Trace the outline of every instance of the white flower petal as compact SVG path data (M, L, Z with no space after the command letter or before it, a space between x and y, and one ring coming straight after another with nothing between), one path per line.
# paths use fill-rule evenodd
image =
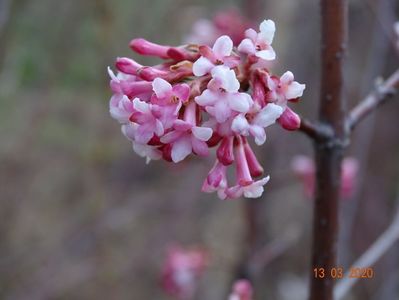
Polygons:
M268 49L259 51L258 52L257 51L255 55L260 58L268 61L273 60L277 57L276 56L275 52L273 48L269 47Z
M265 143L266 139L266 134L264 128L256 125L252 125L249 130L252 136L254 136L255 140L255 143L258 145L262 145Z
M276 30L274 21L270 20L264 20L260 25L259 30L260 28L260 32L258 36L261 40L265 42L269 45L272 43L274 37L275 31Z
M213 132L211 128L201 127L194 126L192 129L192 132L194 136L198 139L202 141L208 141L211 137Z
M213 105L218 99L217 94L212 91L208 89L207 89L199 96L195 97L195 101L198 105L203 106Z
M216 57L220 59L226 56L230 56L233 48L233 43L231 39L231 38L226 35L223 35L216 40L214 45L212 49Z
M170 83L165 80L161 78L155 78L153 82L152 81L153 90L155 93L157 97L161 98L166 96L168 92L172 91L172 87Z
M258 34L254 29L250 28L245 31L245 36L251 40L253 41L257 41L256 40Z
M210 72L214 66L214 64L206 58L201 56L193 65L193 74L196 76L202 76Z
M247 120L243 114L240 114L234 118L232 124L231 128L234 132L245 135L248 135L249 124Z
M138 98L134 98L136 99L133 99L133 106L135 110L144 113L148 113L150 110L150 104L146 103L147 102L142 101Z
M285 93L285 97L288 99L294 99L302 96L303 94L303 92L306 86L305 84L299 84L298 82L294 81L288 86L286 91Z
M247 54L253 54L257 51L256 50L254 43L250 39L246 38L247 39L242 40L237 49L238 49L239 52Z
M229 68L225 66L218 66L214 68L213 68L211 73L213 78L218 81L221 82L221 87L228 92L237 92L240 86L240 84L236 76L235 72Z
M192 151L192 149L191 140L189 136L184 136L186 137L182 137L175 142L172 147L171 155L173 162L177 163L181 161L189 155Z
M236 94L231 94L227 96L228 98L228 103L230 108L238 112L244 113L248 112L250 108L253 103L253 101L250 95L246 93L234 93Z
M294 76L292 72L290 71L286 71L280 78L280 80L281 84L285 85L286 83L287 85L294 81Z
M255 124L262 127L267 127L275 123L278 118L280 117L283 112L283 108L281 106L271 103L269 103L258 113L254 119L253 124Z

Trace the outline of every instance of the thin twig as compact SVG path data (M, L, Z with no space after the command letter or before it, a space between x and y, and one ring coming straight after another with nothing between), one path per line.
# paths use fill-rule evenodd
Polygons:
M354 129L356 125L368 115L381 105L383 104L396 93L399 86L399 68L385 81L377 85L377 88L363 99L359 104L352 109L347 119L347 126L350 130Z
M315 123L307 119L303 118L301 118L301 122L300 127L298 130L302 132L312 139L315 140L321 140L329 138L333 135L331 129L326 126L324 126L320 124Z
M359 259L357 259L349 270L355 268L368 268L374 265L395 243L399 238L399 208L390 226L386 230L370 247ZM334 290L335 300L339 300L343 298L349 291L353 285L357 282L359 278L351 278L349 273L349 271L337 285Z

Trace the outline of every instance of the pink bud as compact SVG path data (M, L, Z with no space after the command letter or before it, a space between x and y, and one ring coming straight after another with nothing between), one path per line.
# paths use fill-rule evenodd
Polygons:
M287 107L283 113L278 120L279 123L284 129L292 131L296 130L300 127L300 123L301 121L299 116L288 107Z
M248 164L251 176L256 177L257 177L263 174L263 168L258 161L255 154L252 149L247 140L244 136L242 139L243 141L245 154Z
M237 183L241 186L245 186L249 185L253 182L246 157L244 147L242 140L240 136L239 137L238 135L236 144L234 145L236 164L236 169Z
M359 166L358 160L354 158L345 158L342 163L342 171L341 169L342 174L341 185L341 196L345 199L351 198L355 189L356 183L356 177L358 172Z
M218 149L217 150L217 157L220 162L224 165L228 165L232 164L234 160L233 147L234 137L230 136L228 137L224 137Z
M138 69L137 76L138 76L143 79L148 81L152 81L156 78L159 77L163 79L165 79L167 76L169 72L161 70L151 67L142 67L139 71Z
M120 57L122 58L117 58L115 66L120 71L127 74L136 75L136 73L139 69L143 67L143 66L131 59L124 57Z
M130 43L129 45L132 50L142 55L149 56L154 56L159 57L164 59L168 59L169 57L167 53L170 47L168 46L164 46L153 43L146 40L142 38L137 38L139 39L133 39Z
M152 91L152 86L151 82L145 81L136 81L138 82L130 81L121 81L120 85L123 93L127 96L131 98L141 94L147 93Z

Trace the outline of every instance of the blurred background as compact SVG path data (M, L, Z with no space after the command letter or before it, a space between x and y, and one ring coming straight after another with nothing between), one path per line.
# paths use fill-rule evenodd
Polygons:
M201 182L214 162L212 157L207 160L193 158L177 165L156 161L148 165L132 151L130 143L121 135L119 125L109 116L108 101L111 95L106 67L112 66L116 56L130 56L146 64L153 62L131 53L127 45L132 38L142 37L158 43L178 44L190 33L193 23L200 18L211 18L220 11L233 7L254 21L270 18L278 25L273 47L279 56L271 71L278 75L290 69L298 81L307 85L304 97L293 109L310 119L317 116L319 81L319 3L315 0L244 1L176 0L131 1L119 0L56 1L52 0L0 0L0 299L172 299L160 289L160 273L168 245L178 243L184 246L196 245L207 248L212 258L196 292L196 299L215 300L226 299L233 280L243 275L249 276L255 285L256 299L306 299L310 266L310 253L312 202L304 195L302 186L291 170L290 163L296 154L312 155L312 144L304 135L285 131L278 126L270 127L267 144L257 150L263 165L272 178L262 198L223 202L214 195L200 193ZM399 104L397 100L389 103L359 126L347 153L361 162L354 197L341 202L342 225L339 246L339 265L346 268L378 237L391 221L399 188L399 135L398 124ZM346 96L351 107L372 89L378 76L386 77L399 67L392 24L398 19L399 2L393 0L350 0L350 38L346 74ZM375 278L361 280L346 299L399 299L399 249L397 244L375 265Z

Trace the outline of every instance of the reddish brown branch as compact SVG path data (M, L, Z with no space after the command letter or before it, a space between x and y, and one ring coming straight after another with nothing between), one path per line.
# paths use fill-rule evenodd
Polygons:
M317 176L316 196L314 208L313 233L310 300L333 300L333 280L329 275L322 278L315 278L313 268L323 268L327 275L336 264L336 255L338 228L338 210L341 167L343 147L346 135L345 128L345 104L342 96L343 86L343 59L345 54L347 29L347 0L321 0L322 34L321 57L321 90L319 122L332 130L332 136L324 140L315 141Z
M354 129L357 124L393 96L396 92L399 86L399 69L391 75L387 80L377 85L376 89L368 95L356 106L352 109L347 119L347 125L350 130Z

